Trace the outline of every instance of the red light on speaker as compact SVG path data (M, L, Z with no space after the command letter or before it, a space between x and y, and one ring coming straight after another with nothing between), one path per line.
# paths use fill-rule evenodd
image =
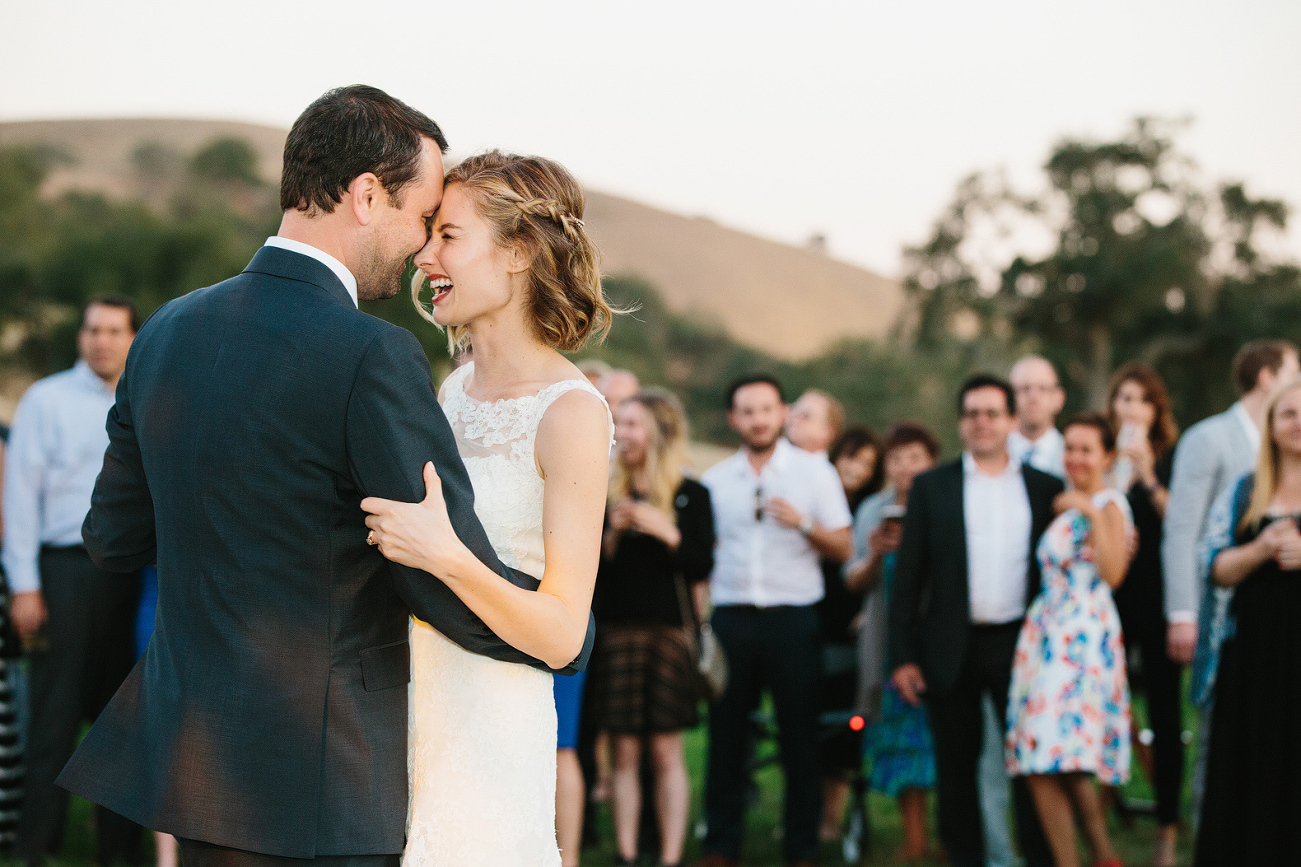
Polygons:
M854 715L849 722L849 726L851 730L856 732L861 731L865 728L865 721L863 717L859 715Z

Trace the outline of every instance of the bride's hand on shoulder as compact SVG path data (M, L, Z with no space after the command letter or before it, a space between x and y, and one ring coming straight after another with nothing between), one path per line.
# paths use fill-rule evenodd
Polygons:
M426 491L425 499L417 503L407 503L370 496L361 502L361 508L368 513L365 523L370 530L368 542L377 545L386 559L406 566L423 570L444 579L457 575L467 557L474 559L453 529L442 493L441 481L432 462L426 462L423 472Z

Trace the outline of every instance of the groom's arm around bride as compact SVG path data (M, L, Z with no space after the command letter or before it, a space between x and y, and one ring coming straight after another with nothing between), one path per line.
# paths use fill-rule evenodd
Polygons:
M377 341L368 354L348 408L348 439L362 446L349 454L359 489L368 496L414 503L425 499L424 461L432 461L437 469L450 518L457 535L476 556L518 586L535 591L539 578L501 565L474 511L471 483L456 449L454 436L441 410L433 411L427 404L436 398L430 384L427 361L416 339L398 328L393 339ZM546 665L503 642L457 598L448 586L423 571L393 563L389 565L400 593L407 598L415 615L434 626L465 649L505 661L522 662L546 669ZM590 616L582 652L562 673L571 674L585 667L594 640L594 621Z

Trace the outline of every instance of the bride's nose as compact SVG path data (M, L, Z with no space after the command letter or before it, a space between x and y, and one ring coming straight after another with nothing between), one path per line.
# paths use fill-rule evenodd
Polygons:
M413 264L427 273L437 267L437 261L434 250L436 239L431 237L421 249L417 252L413 258Z

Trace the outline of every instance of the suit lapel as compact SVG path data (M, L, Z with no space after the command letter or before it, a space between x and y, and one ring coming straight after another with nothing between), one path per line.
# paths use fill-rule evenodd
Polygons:
M968 578L968 555L966 535L965 512L964 474L962 458L948 465L947 470L943 475L939 499L943 509L942 513L937 515L940 527L947 528L953 535L953 544L957 554L956 573L955 578L965 604L969 607Z
M1037 559L1037 542L1052 520L1052 499L1049 495L1050 491L1043 483L1043 475L1032 471L1026 465L1022 465L1021 473L1025 486L1032 516L1030 534L1028 541L1027 574L1027 606L1039 592L1039 571Z

